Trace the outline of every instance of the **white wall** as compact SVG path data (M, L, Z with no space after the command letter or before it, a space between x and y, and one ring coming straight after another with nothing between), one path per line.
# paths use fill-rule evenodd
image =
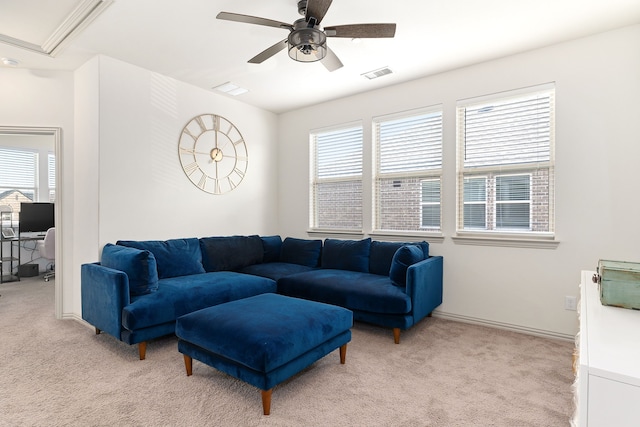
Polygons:
M74 244L79 254L74 261L76 276L74 281L73 312L80 313L79 284L79 267L82 263L97 261L102 245L121 239L160 239L238 234L277 234L277 116L227 97L210 92L108 57L100 55L76 71L76 123L79 142L82 134L82 147L76 151L77 171L76 211L79 219L76 225ZM204 113L218 114L233 122L242 134L248 147L249 165L243 182L230 193L215 195L202 192L189 181L182 170L178 156L178 140L183 127L191 118Z
M444 111L443 231L446 237L443 243L431 244L432 254L444 255L444 304L438 309L439 315L527 330L531 332L566 337L574 335L577 329L576 312L564 310L564 296L577 296L581 269L594 270L599 258L640 261L640 228L637 220L640 216L640 200L635 195L637 162L640 157L640 102L640 24L586 38L508 57L283 114L279 122L281 172L279 176L280 234L305 237L308 226L308 134L311 129L359 120L363 121L365 141L371 141L371 119L376 116L442 103ZM457 100L540 84L556 82L556 235L560 243L557 249L535 249L455 245L450 237L455 234L455 108ZM365 143L365 182L371 182L371 147ZM372 223L365 218L365 232ZM364 212L372 210L368 201Z

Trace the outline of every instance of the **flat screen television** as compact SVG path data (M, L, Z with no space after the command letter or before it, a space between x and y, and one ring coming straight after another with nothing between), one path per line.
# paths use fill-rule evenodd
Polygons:
M45 233L50 228L55 227L54 207L54 203L39 203L41 202L27 203L22 202L21 205L19 217L19 233Z

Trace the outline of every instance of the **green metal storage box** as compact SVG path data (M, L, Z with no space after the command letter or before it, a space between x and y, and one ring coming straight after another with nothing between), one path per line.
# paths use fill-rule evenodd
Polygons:
M603 305L614 306L633 309L640 309L640 263L604 260L599 260L598 264L597 273L593 279L599 284L600 300Z

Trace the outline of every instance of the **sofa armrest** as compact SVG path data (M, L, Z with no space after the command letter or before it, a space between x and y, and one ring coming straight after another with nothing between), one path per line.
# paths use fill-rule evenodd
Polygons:
M122 309L130 303L129 288L129 282L127 274L121 271L105 267L97 263L81 265L81 286L82 318L97 328L112 335L120 341L122 326Z
M410 297L412 301L412 310L415 323L429 314L442 303L443 287L443 256L431 256L431 257L412 265L407 270L407 275L406 292Z

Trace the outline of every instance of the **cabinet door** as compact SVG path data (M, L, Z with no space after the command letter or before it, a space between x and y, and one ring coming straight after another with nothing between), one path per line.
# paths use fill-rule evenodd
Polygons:
M588 414L588 427L608 427L612 426L621 427L636 427L640 424L637 412L640 399L640 387L635 386L590 374L589 379Z

